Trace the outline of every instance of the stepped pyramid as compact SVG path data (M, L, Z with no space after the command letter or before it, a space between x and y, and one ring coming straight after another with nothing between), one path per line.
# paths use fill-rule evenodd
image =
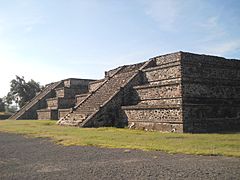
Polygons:
M59 119L57 123L60 125L65 125L81 127L90 127L113 126L121 127L128 126L133 129L154 130L172 132L207 132L240 131L240 61L213 56L195 54L183 52L177 52L152 58L142 63L122 66L106 72L104 78L100 80L68 79L48 85L47 87L30 102L23 107L20 111L12 116L11 119Z
M49 119L56 120L58 119L70 111L71 109L75 104L75 96L78 94L82 94L88 92L88 87L89 83L93 82L96 80L84 79L80 79L71 78L67 79L56 82L49 84L29 102L24 105L19 111L12 115L9 119L16 119L14 120L23 119Z

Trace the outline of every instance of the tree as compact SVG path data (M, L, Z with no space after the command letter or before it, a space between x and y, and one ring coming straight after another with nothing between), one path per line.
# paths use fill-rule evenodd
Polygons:
M5 112L5 104L2 98L0 98L0 112Z
M30 81L26 82L23 77L16 76L16 79L13 79L11 82L11 86L10 91L7 95L6 98L6 102L8 105L12 104L13 101L18 104L20 108L33 98L36 94L37 92L41 91L42 88L39 83L38 83L31 79Z

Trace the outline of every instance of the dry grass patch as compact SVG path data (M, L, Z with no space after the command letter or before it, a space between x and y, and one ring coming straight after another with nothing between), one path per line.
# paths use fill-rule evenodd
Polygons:
M184 134L170 133L152 132L115 128L87 128L65 127L56 125L56 121L42 120L37 121L35 120L8 120L0 122L0 131L27 135L31 137L46 137L50 138L55 142L66 146L77 145L86 146L84 145L114 148L125 148L134 149L151 150L164 151L170 153L178 153L204 155L219 155L240 157L240 133L230 134Z

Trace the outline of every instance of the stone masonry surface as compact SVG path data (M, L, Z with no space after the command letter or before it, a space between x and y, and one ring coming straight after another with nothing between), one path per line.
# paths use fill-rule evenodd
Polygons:
M171 132L192 132L190 133L205 132L240 131L240 61L213 56L195 54L184 52L177 52L152 58L147 61L137 64L121 66L106 72L104 78L99 80L69 79L64 80L51 84L25 107L16 114L12 116L12 119L19 119L23 118L36 119L59 119L58 124L82 127L89 127L112 126L122 127L127 126L132 129L155 130Z

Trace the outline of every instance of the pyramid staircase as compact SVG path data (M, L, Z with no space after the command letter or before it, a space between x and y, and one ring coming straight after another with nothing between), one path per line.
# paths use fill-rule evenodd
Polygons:
M63 81L57 81L59 82L52 83L46 86L45 89L34 97L31 101L25 104L19 111L12 115L9 119L17 120L18 119L37 119L37 115L36 110L41 108L45 106L45 100L48 98L53 96L54 90L56 88L62 86Z
M148 61L141 63L132 65L122 66L107 72L105 78L97 81L88 82L87 87L84 91L79 91L73 90L70 86L66 85L64 80L49 85L29 103L11 118L26 119L60 119L57 124L84 127L118 126L118 123L128 123L130 128L143 129L150 129L164 131L174 131L181 132L183 128L182 101L182 92L181 65L179 52L174 54L166 55L153 58ZM34 118L28 118L32 115L34 114Z
M139 76L142 70L152 64L150 60L146 62L133 65L119 67L115 72L104 81L102 83L99 87L92 92L76 106L74 107L72 112L67 114L65 117L61 118L58 122L59 125L66 125L86 127L110 126L113 125L113 119L116 119L116 115L115 112L118 111L123 103L123 93L132 87L132 85L139 85ZM112 114L113 116L109 115Z
M220 132L223 130L231 131L235 129L239 131L239 99L238 72L239 60L227 60L216 56L199 55L182 52L173 53L155 57L146 62L132 65L123 66L106 72L104 79L97 80L87 80L77 79L68 81L64 80L50 84L41 92L9 119L54 119L60 119L57 123L60 125L66 125L82 127L119 126L119 123L132 129L152 130L172 132Z
M76 95L82 96L82 100L85 98L84 93L88 93L89 83L96 80L82 79L77 79L71 78L52 83L47 85L45 89L34 97L32 100L22 107L19 111L8 119L39 119L39 120L43 119L47 119L56 120L70 112L72 108L76 105L77 98Z
M44 108L37 110L38 118L38 119L42 120L47 119L57 120L69 113L76 104L77 99L79 99L75 97L78 96L88 92L89 86L89 82L93 81L92 80L82 79L75 79L71 78L69 79L63 80L63 86L55 89L55 94L53 97L46 99L46 105Z

